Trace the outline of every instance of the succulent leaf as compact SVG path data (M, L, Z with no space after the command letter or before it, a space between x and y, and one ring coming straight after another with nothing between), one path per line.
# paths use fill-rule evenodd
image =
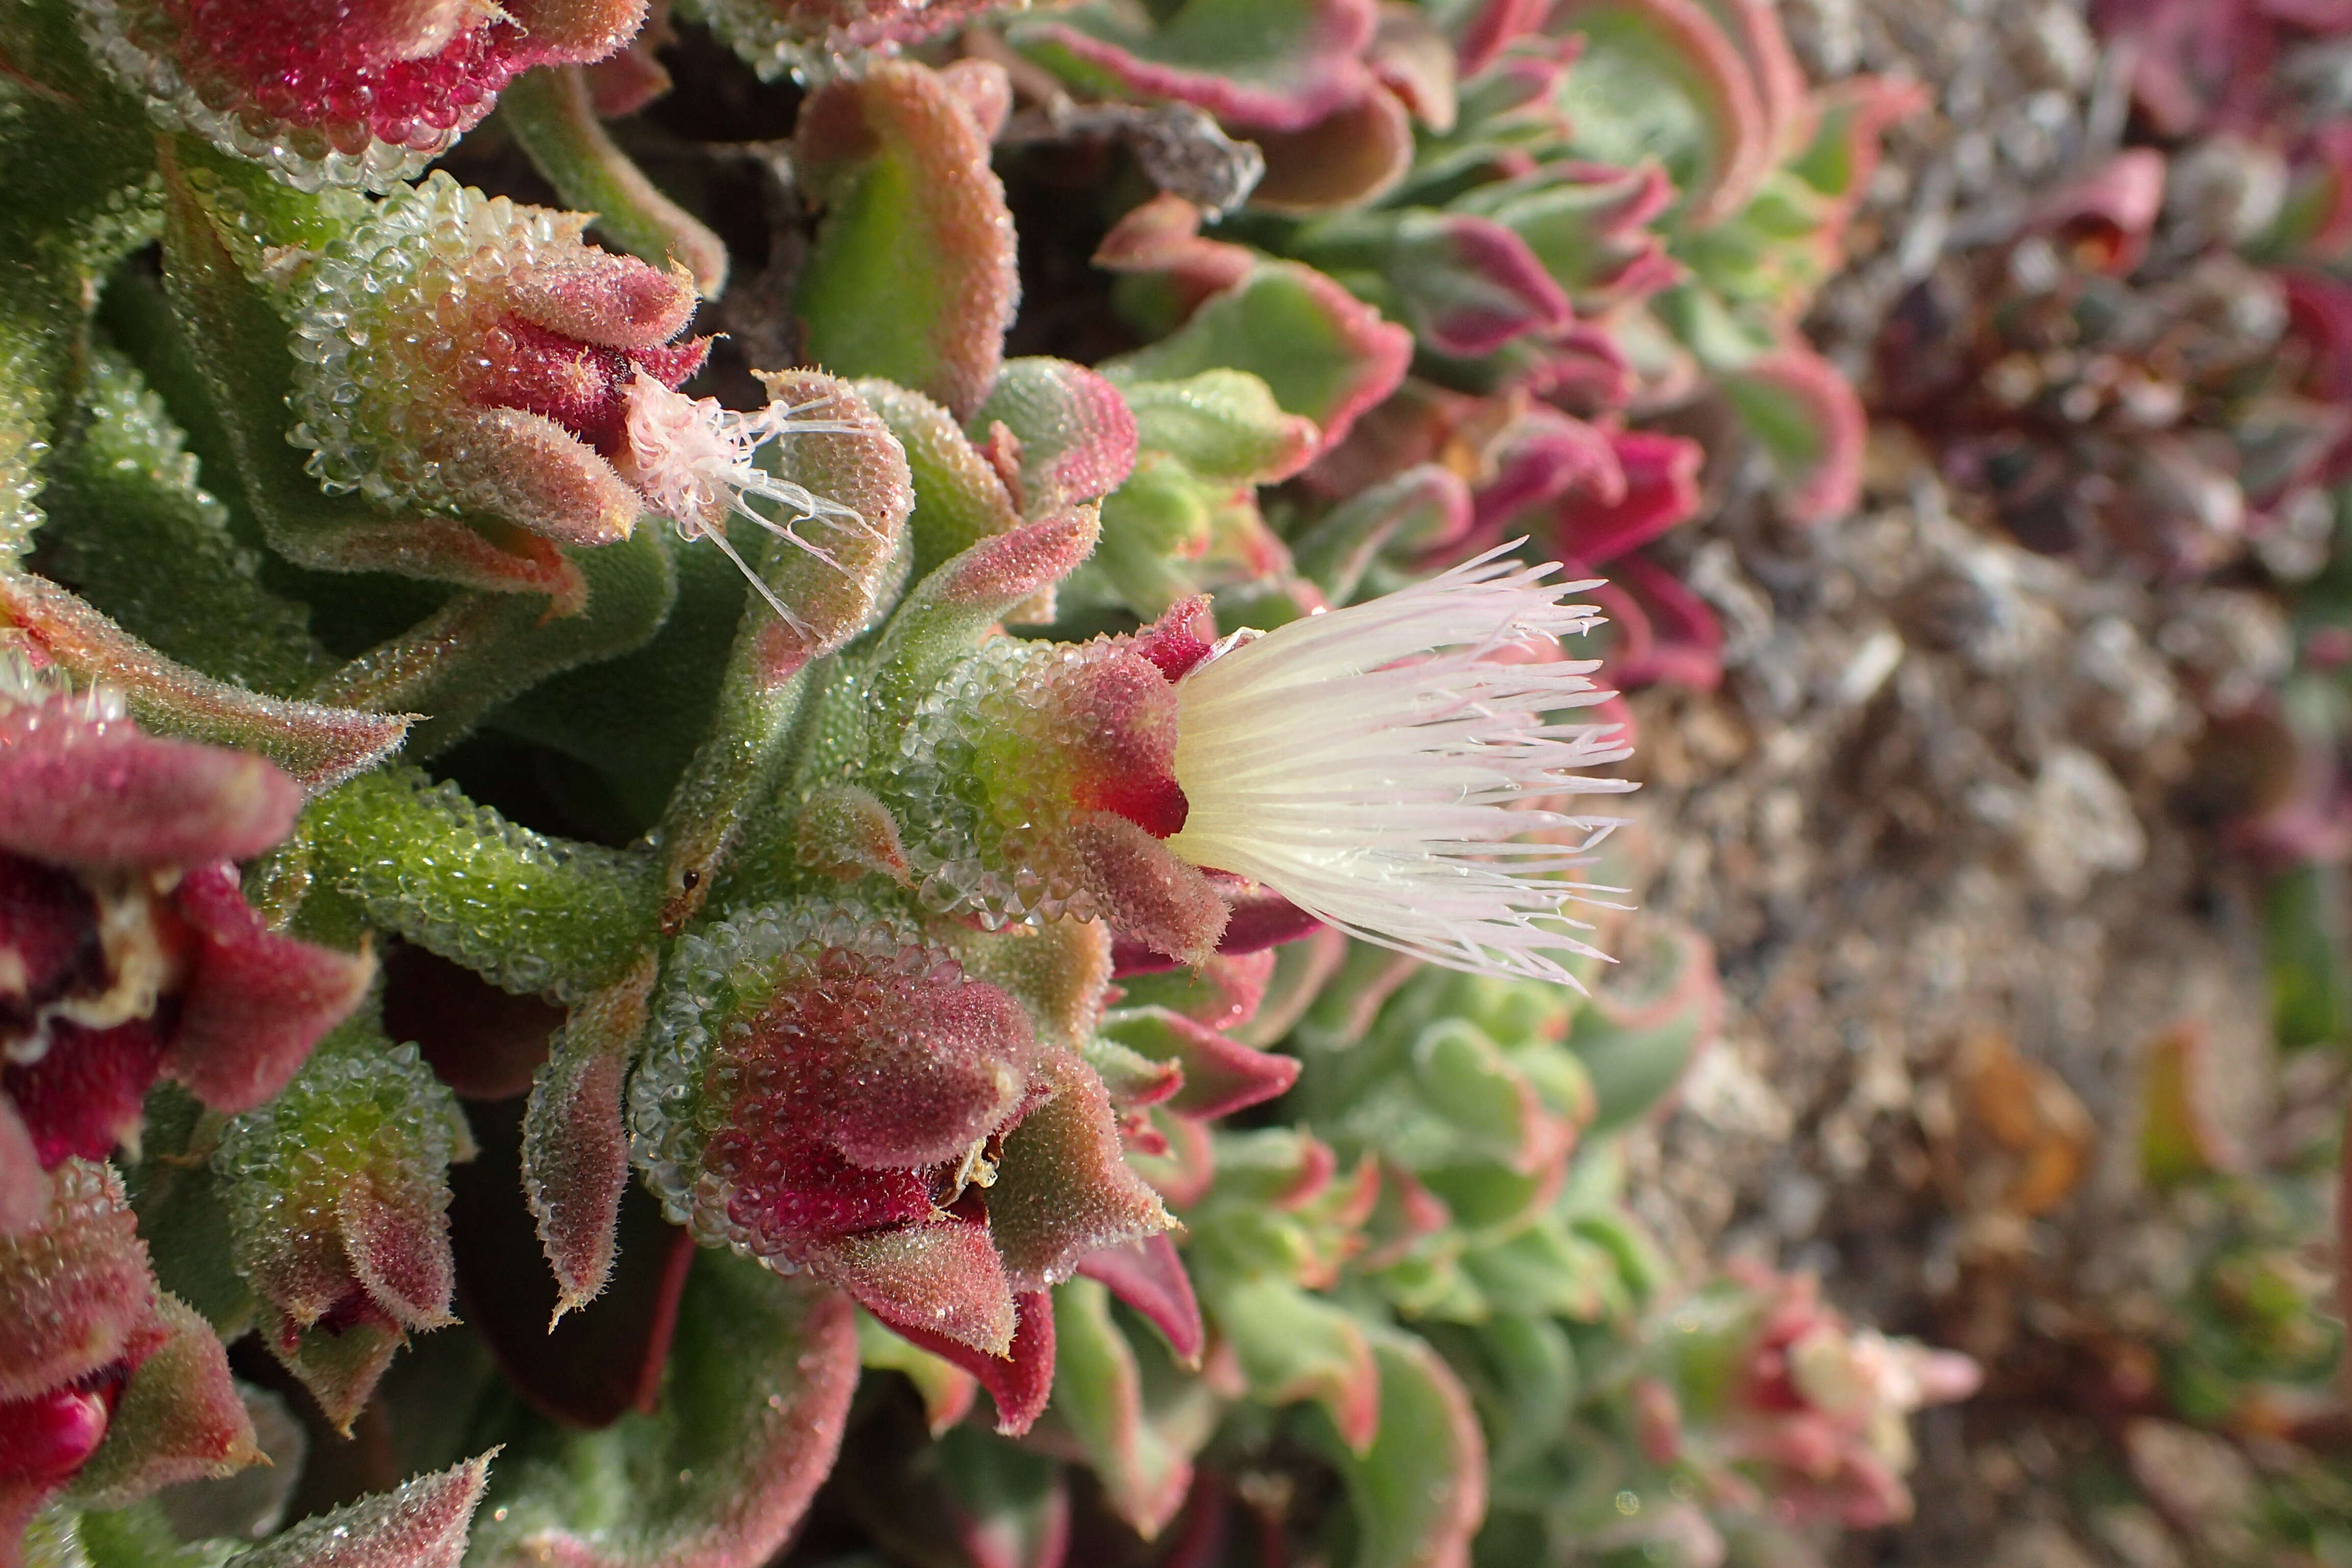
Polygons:
M886 377L931 396L962 418L978 407L998 377L1003 333L1018 297L1011 222L1000 182L990 168L988 142L969 104L940 74L910 62L882 65L860 79L837 81L819 89L803 108L795 138L801 177L828 211L798 289L797 305L810 330L810 356L837 375Z

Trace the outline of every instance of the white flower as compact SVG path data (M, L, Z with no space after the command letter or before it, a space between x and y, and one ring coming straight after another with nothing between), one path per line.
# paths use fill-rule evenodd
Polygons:
M1633 784L1577 773L1631 754L1617 724L1559 722L1550 716L1611 698L1589 678L1599 661L1535 662L1524 657L1601 623L1595 606L1561 602L1595 583L1549 583L1557 564L1526 567L1496 551L1387 597L1227 640L1181 680L1174 773L1190 805L1183 827L1165 846L1189 862L1251 878L1349 934L1451 967L1578 984L1563 958L1601 955L1576 934L1593 928L1567 915L1566 906L1620 889L1590 887L1571 876L1620 820L1528 807L1548 798L1628 791ZM1568 843L1525 841L1537 832Z
M871 527L855 510L767 471L755 461L761 449L781 436L828 433L862 436L871 432L856 425L800 418L807 406L773 404L751 414L727 410L714 399L690 399L640 371L625 388L629 479L649 510L669 520L683 538L711 540L782 619L798 631L808 627L740 555L726 533L730 516L740 516L847 574L838 560L794 531L791 523L830 516L866 529ZM754 498L792 512L792 521L781 521L751 506Z

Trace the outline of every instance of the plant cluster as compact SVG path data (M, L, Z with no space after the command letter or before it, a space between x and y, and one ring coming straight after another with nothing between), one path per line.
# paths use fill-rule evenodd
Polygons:
M1637 901L1648 851L1578 797L1625 791L1626 717L1572 642L1610 620L1614 679L1711 683L1720 636L1703 604L1641 547L1698 510L1706 462L1768 464L1798 523L1851 504L1863 423L1852 389L1795 334L1906 92L1874 82L1809 91L1763 0L1193 1L994 15L959 0L699 0L688 18L803 93L780 163L809 212L788 306L803 366L760 366L756 398L704 395L727 247L629 161L604 125L669 88L644 0L29 0L0 34L0 1563L51 1566L544 1563L751 1568L845 1521L897 1560L972 1565L1247 1561L1410 1565L1785 1556L1809 1529L1901 1518L1910 1411L1969 1391L1970 1363L1848 1324L1802 1279L1753 1270L1677 1279L1626 1207L1624 1144L1713 1036L1721 999L1706 942ZM1092 363L1008 353L1024 264L997 160L1089 140L1128 149L1091 194L1119 349ZM427 165L491 116L573 213L486 194Z

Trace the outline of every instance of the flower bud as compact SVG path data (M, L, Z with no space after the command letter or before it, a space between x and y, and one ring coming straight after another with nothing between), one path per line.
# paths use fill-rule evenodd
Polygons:
M587 63L614 53L636 32L646 15L645 0L79 0L80 23L94 55L169 128L184 127L304 190L348 184L383 191L413 175L487 115L509 80L535 65Z
M1227 919L1226 906L1203 874L1163 849L1160 841L1184 827L1189 806L1171 768L1178 737L1177 675L1207 651L1213 630L1203 600L1181 604L1145 634L1073 646L993 639L958 668L919 710L889 784L908 803L900 820L929 825L906 849L923 900L935 910L974 909L984 921L1097 918L1173 957L1198 961L1213 952Z
M912 926L845 904L760 909L683 939L656 1009L652 1043L629 1090L635 1160L669 1213L708 1244L724 1244L788 1272L806 1269L847 1289L887 1324L976 1373L996 1394L1006 1424L1024 1426L1051 1381L1050 1314L1040 1292L1070 1275L1086 1254L1167 1228L1165 1213L1118 1161L1117 1131L1101 1086L1076 1058L1040 1044L1020 1002L971 975Z
M698 368L708 349L704 340L677 341L695 311L695 294L681 276L583 243L587 217L488 197L438 174L386 197L366 220L314 260L297 284L295 444L313 451L308 468L331 491L357 490L376 504L474 510L499 514L558 542L593 546L628 536L644 502L614 465L629 453L630 388L641 376L671 389Z
M325 1043L278 1098L228 1122L212 1163L228 1212L232 1260L266 1304L263 1327L268 1348L306 1383L331 1419L347 1426L407 1331L446 1325L455 1277L447 1236L448 1164L472 1152L454 1096L432 1076L413 1046L388 1047L370 1028L355 1023Z

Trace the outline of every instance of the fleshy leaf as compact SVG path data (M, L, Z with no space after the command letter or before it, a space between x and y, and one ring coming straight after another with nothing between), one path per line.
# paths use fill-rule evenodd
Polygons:
M394 1491L366 1498L347 1507L301 1521L271 1541L230 1559L234 1568L458 1568L466 1554L469 1525L485 1488L491 1454L443 1471L417 1478Z
M1433 353L1461 358L1480 357L1523 335L1564 330L1574 319L1570 299L1518 232L1492 219L1467 214L1410 209L1401 214L1333 219L1303 232L1298 242L1304 255L1334 270L1362 265L1380 270L1423 345Z
M1710 946L1697 931L1671 923L1645 921L1623 942L1623 962L1608 972L1590 1005L1579 1012L1571 1029L1570 1047L1585 1064L1598 1100L1591 1131L1597 1134L1619 1128L1648 1112L1674 1086L1699 1052L1711 1043L1721 1020L1723 999Z
M193 976L182 1001L181 1019L163 1057L163 1069L213 1110L233 1114L251 1109L283 1088L317 1040L355 1008L374 980L375 965L365 952L356 955L274 933L245 901L233 867L222 862L186 872L173 894L173 904L194 933L196 949Z
M593 100L592 75L576 65L549 65L525 74L502 96L502 118L568 206L596 213L595 228L614 245L656 265L682 265L703 298L717 298L724 289L728 273L728 251L717 235L662 193L609 137Z
M1698 513L1701 503L1698 475L1706 455L1699 444L1685 437L1644 431L1612 433L1607 443L1622 481L1613 500L1574 495L1559 505L1554 545L1561 555L1589 567L1613 562Z
M1100 532L1100 520L1094 507L1081 507L973 543L917 584L887 623L874 657L878 669L875 707L881 722L902 724L953 663L971 652L1010 610L1066 577L1092 551Z
M1052 1295L1043 1290L1024 1292L1015 1299L1019 1322L1004 1355L984 1355L964 1343L909 1323L894 1326L914 1344L973 1374L991 1395L998 1412L997 1431L1014 1437L1026 1433L1044 1411L1052 1392L1056 1357L1055 1321Z
M1265 159L1265 173L1252 192L1252 205L1271 212L1305 215L1345 209L1375 200L1396 185L1411 168L1414 148L1413 129L1406 103L1384 86L1375 86L1306 126L1292 130L1258 129L1253 136Z
M1114 950L1115 973L1121 986L1121 1007L1161 1006L1211 1028L1232 1029L1248 1022L1255 1016L1277 958L1271 946L1234 955L1222 952L1192 970L1131 944Z
M936 72L913 62L891 62L859 79L836 80L814 92L802 108L796 136L798 169L810 192L827 210L800 282L797 307L809 330L807 353L838 375L884 377L926 393L964 417L978 406L997 379L1003 340L1018 296L1011 219L984 135L966 100Z
M1218 1332L1234 1347L1242 1373L1255 1397L1276 1405L1314 1399L1323 1405L1350 1452L1367 1453L1382 1429L1381 1383L1372 1341L1362 1324L1343 1309L1284 1279L1263 1278L1209 1283L1206 1295Z
M376 764L400 746L412 721L405 715L366 712L301 700L268 697L214 679L162 658L76 596L39 577L0 571L0 612L24 629L60 665L83 679L121 689L140 721L161 732L237 747L269 756L310 790L328 788Z
M1860 498L1866 416L1853 386L1834 366L1809 349L1792 344L1724 374L1723 392L1751 435L1766 448L1779 471L1790 518L1805 524L1824 521L1851 511Z
M302 827L318 876L365 905L373 919L440 955L476 970L502 989L578 999L625 974L656 925L661 885L657 865L642 854L554 840L521 828L468 800L449 782L432 786L406 773L381 772L359 777L313 804Z
M1342 440L1357 416L1395 390L1410 363L1413 342L1409 329L1386 321L1327 275L1296 263L1265 260L1236 287L1205 300L1182 326L1161 341L1108 362L1099 368L1118 384L1180 381L1216 369L1246 371L1265 382L1282 410L1315 420L1326 449Z
M320 1045L284 1093L227 1123L212 1161L230 1217L232 1251L238 1268L267 1302L268 1346L313 1388L332 1420L346 1426L365 1399L372 1376L407 1331L447 1324L454 1277L446 1230L447 1168L452 1157L472 1152L455 1099L428 1071L413 1046L389 1047L365 1020L346 1026Z
M1133 410L1139 445L1147 451L1168 454L1181 460L1188 473L1207 480L1229 483L1267 483L1292 476L1312 458L1319 437L1312 419L1285 412L1262 377L1244 372L1218 367L1176 380L1124 380L1127 405Z
M1371 90L1372 79L1359 56L1372 37L1375 13L1370 0L1189 0L1155 25L1104 4L1014 29L1014 40L1057 70L1089 86L1115 85L1135 93L1195 103L1236 126L1293 130L1311 123Z
M1580 124L1615 118L1648 132L1647 145L1676 147L1675 174L1695 224L1705 226L1738 211L1754 193L1776 152L1763 99L1746 62L1700 0L1570 0L1555 10L1551 24L1571 27L1586 36L1589 49L1570 73L1573 89L1600 101L1577 116ZM1643 95L1662 103L1645 114L1636 100ZM1661 104L1667 99L1679 100L1678 112L1667 112ZM1679 114L1696 119L1696 127L1675 123Z
M1345 1481L1359 1532L1358 1568L1468 1568L1470 1542L1486 1512L1486 1449L1480 1426L1468 1396L1443 1359L1423 1342L1402 1333L1384 1332L1373 1343L1378 1370L1380 1419L1377 1437L1362 1451L1335 1445L1330 1453Z
M193 1310L166 1294L157 1296L155 1327L164 1337L132 1370L109 1424L107 1440L75 1478L70 1497L79 1506L117 1509L173 1483L226 1475L262 1459L248 1414L230 1379L225 1352L209 1324Z
M1167 1105L1175 1113L1213 1120L1276 1097L1287 1090L1299 1076L1298 1059L1256 1051L1193 1019L1157 1007L1125 1010L1105 1028L1108 1036L1151 1058L1175 1061L1182 1068L1183 1085Z
M500 1476L495 1520L485 1528L472 1560L485 1568L550 1564L571 1568L758 1568L780 1550L833 1463L858 1375L855 1309L839 1294L779 1277L754 1263L707 1249L698 1255L679 1309L678 1329L659 1405L652 1415L631 1414L601 1433L561 1433L520 1445Z
M1005 362L982 405L970 416L969 426L976 438L985 439L1000 426L1015 439L1019 483L1014 503L1024 517L1033 518L1100 498L1116 489L1132 468L1138 446L1136 418L1116 387L1092 371L1063 360L1033 356Z
M1171 1447L1144 1412L1142 1377L1133 1351L1111 1314L1109 1291L1091 1280L1076 1279L1055 1292L1056 1354L1054 1410L1074 1432L1113 1510L1147 1540L1155 1539L1181 1508L1192 1478L1189 1457Z
M1111 974L1111 942L1108 931L1097 921L1062 921L1038 927L1018 926L956 944L968 972L1005 990L1027 1006L1040 1038L1074 1052L1083 1051L1093 1037L1102 1011L1106 984Z
M216 678L271 694L296 691L333 666L332 658L310 636L310 608L262 584L259 559L232 529L227 508L199 483L200 468L184 432L138 370L115 352L102 350L92 358L79 432L48 466L41 502L47 514L41 533L41 574L72 589L130 634L165 657ZM109 287L104 304L127 335L138 335L152 353L155 338L170 333L159 289L120 279Z
M1089 1254L1077 1265L1076 1275L1105 1284L1113 1295L1150 1321L1161 1333L1179 1360L1188 1367L1197 1365L1206 1340L1202 1321L1190 1276L1172 1242L1164 1234Z
M787 536L770 538L756 582L766 591L746 604L721 680L711 729L673 790L659 828L665 862L662 930L674 935L698 911L715 886L746 824L748 802L775 788L785 740L800 710L807 665L866 630L876 613L913 501L907 463L898 443L872 408L847 384L815 372L793 371L761 375L772 403L821 419L824 426L787 436L775 462L777 477L849 511L824 511L787 523Z
M986 1226L952 1215L941 1222L877 1230L828 1242L813 1252L813 1266L895 1331L914 1337L917 1343L971 1371L977 1359L1003 1359L1010 1354L1019 1325L1018 1307Z
M912 478L915 504L907 522L913 547L911 574L919 583L947 560L985 539L1003 534L1021 524L1020 510L1003 476L965 436L951 414L931 398L877 377L856 382L857 390L900 440Z
M1591 311L1654 293L1678 277L1681 268L1668 258L1649 226L1673 204L1674 187L1664 170L1646 161L1621 169L1600 163L1546 168L1473 190L1454 204L1454 210L1488 217L1518 235L1579 309Z
M622 1079L646 1026L646 1004L657 972L650 953L636 971L573 1009L532 1085L524 1129L522 1179L541 1241L560 1288L556 1317L596 1297L611 1272L621 1198L628 1179L628 1142L622 1113Z
M1407 559L1450 545L1467 532L1472 521L1472 503L1467 485L1460 476L1437 462L1420 463L1349 497L1297 537L1291 545L1297 570L1315 582L1335 606L1354 601L1371 564L1391 551Z
M36 1397L93 1373L125 1354L150 1321L155 1290L146 1255L119 1178L110 1167L68 1160L47 1178L47 1200L35 1228L0 1238L0 1404Z
M922 1400L929 1433L935 1439L961 1422L971 1408L980 1387L975 1377L940 1357L917 1347L869 1314L860 1313L857 1325L861 1362L863 1367L898 1372L909 1378Z
M519 1098L473 1108L468 1117L479 1146L475 1159L451 1169L451 1235L458 1293L470 1337L486 1345L505 1383L531 1408L569 1426L601 1430L632 1409L651 1411L656 1404L677 1321L677 1308L697 1248L685 1231L664 1221L653 1195L640 1185L627 1185L619 1202L613 1248L623 1264L595 1300L554 1320L562 1301L557 1278L528 1261L539 1248L535 1222L520 1178L525 1105Z

